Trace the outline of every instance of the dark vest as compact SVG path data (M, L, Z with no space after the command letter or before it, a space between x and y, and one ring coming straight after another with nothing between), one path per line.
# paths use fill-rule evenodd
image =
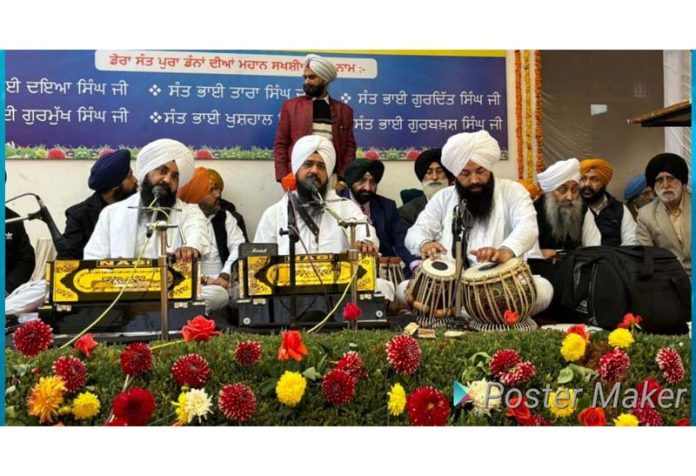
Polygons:
M624 210L623 203L617 200L609 194L605 193L609 203L597 215L590 207L590 210L594 216L596 224L601 234L603 246L621 246L621 228Z
M227 244L227 231L225 225L226 215L226 211L221 208L212 219L212 223L215 237L221 262L224 264L229 257L230 253Z

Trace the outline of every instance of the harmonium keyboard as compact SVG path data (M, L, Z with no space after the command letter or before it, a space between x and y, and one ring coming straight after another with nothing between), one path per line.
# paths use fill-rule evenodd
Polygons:
M239 298L236 303L239 313L239 325L243 327L262 327L268 325L286 325L293 321L316 321L322 319L337 302L350 283L352 276L351 262L347 253L337 254L298 254L295 258L295 288L291 287L290 270L290 257L277 255L277 245L251 243L240 245L238 268L239 276ZM356 280L359 304L363 311L360 321L386 323L385 298L375 295L376 275L376 265L374 257L360 256L357 262ZM297 315L294 320L290 315L291 297L293 290L297 298ZM332 323L343 323L342 304L333 317ZM349 293L343 302L351 300Z
M155 338L160 334L160 298L161 280L160 269L156 259L110 259L106 260L57 260L49 263L46 274L47 292L46 304L39 309L39 317L52 326L57 337L77 334L94 321L120 295L119 301L90 332L115 341ZM205 313L205 307L200 297L198 263L168 263L169 321L170 334L178 332L185 323L197 315Z

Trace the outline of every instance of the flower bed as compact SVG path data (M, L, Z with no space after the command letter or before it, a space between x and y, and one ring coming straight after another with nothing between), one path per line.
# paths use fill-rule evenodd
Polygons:
M585 335L582 329L566 334L557 331L468 333L461 339L445 339L440 332L436 340L419 340L383 331L347 331L315 335L294 333L266 336L243 334L204 334L202 340L189 336L189 342L85 346L83 340L74 348L42 350L46 337L42 326L33 325L38 335L26 337L30 358L14 350L6 349L7 380L6 415L7 425L135 425L237 425L444 425L600 425L671 425L688 423L691 401L690 391L682 391L678 408L673 397L670 409L645 405L645 401L690 388L690 339L686 336L654 336L626 330ZM465 389L465 397L454 406L453 397L455 380ZM641 405L629 396L651 392ZM599 391L607 409L591 402ZM618 407L614 408L612 390L617 383ZM502 387L503 399L495 399Z

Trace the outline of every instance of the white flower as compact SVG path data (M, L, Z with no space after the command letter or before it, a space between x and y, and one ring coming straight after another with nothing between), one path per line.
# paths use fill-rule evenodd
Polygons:
M469 394L472 400L473 406L473 412L479 415L490 415L490 411L501 407L502 399L502 392L499 386L496 386L493 382L489 382L484 379L467 383L469 390Z
M200 423L201 419L205 419L208 414L212 413L212 400L210 396L208 396L204 389L191 389L187 394L184 409L188 418L188 424L192 421L194 417L198 417L198 422Z

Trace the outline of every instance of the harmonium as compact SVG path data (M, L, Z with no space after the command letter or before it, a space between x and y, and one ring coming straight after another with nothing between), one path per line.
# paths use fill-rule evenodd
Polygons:
M52 326L57 340L79 333L94 321L119 297L118 301L90 331L106 339L117 341L138 340L157 337L160 333L160 303L161 275L157 259L109 259L105 260L58 260L50 262L46 272L47 290L46 304L39 309L39 317ZM205 313L205 307L200 296L198 262L190 263L168 263L169 310L168 314L170 334L175 334L191 319L197 315Z
M277 255L277 245L251 243L240 245L238 268L239 277L238 322L241 327L260 327L315 322L324 318L327 312L335 306L351 282L353 269L347 253L337 254L299 254L295 256L295 287L291 286L291 266L290 257ZM357 261L356 281L359 307L363 310L360 320L364 325L370 323L380 327L386 323L386 304L383 297L376 294L376 263L374 258L361 255ZM343 326L342 303L329 323ZM290 316L292 294L296 296L296 316ZM350 301L350 291L348 291L344 303Z

